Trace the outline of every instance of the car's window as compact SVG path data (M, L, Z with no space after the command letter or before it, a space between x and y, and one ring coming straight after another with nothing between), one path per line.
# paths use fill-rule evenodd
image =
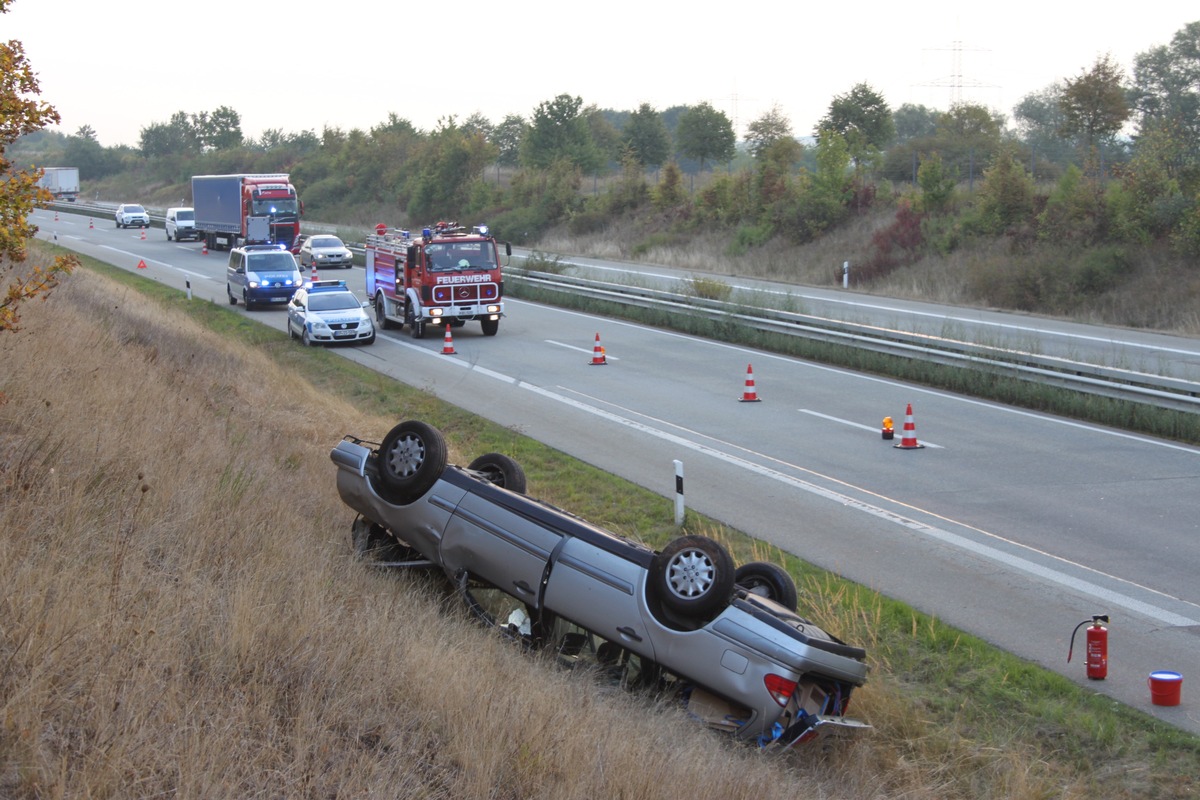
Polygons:
M361 304L353 294L348 292L338 292L323 294L313 294L308 297L310 311L324 311L352 309L361 307Z
M309 240L312 247L321 247L325 248L342 247L343 243L339 238L330 236L324 236L320 237L315 237Z
M175 216L176 220L189 221L194 220L194 211L178 211Z
M145 213L145 209L138 205L132 205L124 207L127 213L133 213L138 214Z
M249 263L248 268L253 271L292 271L296 269L295 259L289 252L277 252L257 253L249 254Z

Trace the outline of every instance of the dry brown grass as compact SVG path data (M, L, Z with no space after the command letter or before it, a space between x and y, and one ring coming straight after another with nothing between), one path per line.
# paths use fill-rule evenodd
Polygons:
M351 515L336 495L328 449L347 432L383 432L397 420L371 415L310 385L263 353L227 340L88 270L81 270L47 302L27 307L23 331L0 336L0 720L0 798L93 797L754 798L1118 798L1139 794L1100 790L1090 774L1048 760L1034 742L988 736L929 713L889 675L879 601L832 581L804 586L814 616L873 653L873 678L855 697L855 713L876 725L876 733L857 742L771 759L699 728L674 707L615 692L516 649L469 622L434 581L374 572L351 560L347 538ZM767 547L752 557L780 560L783 555Z
M347 541L350 514L336 495L327 451L346 431L384 431L394 420L367 417L348 404L321 394L265 357L137 301L136 295L84 270L50 300L27 308L25 330L0 337L0 497L0 797L349 797L537 798L791 797L800 779L790 764L765 760L690 725L672 708L648 709L636 698L611 694L515 650L467 622L425 583L371 572L351 561ZM805 779L811 796L850 797L831 779L824 790Z

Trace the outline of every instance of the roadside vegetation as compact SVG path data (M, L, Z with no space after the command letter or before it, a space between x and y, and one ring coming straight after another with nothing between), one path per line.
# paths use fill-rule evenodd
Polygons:
M28 130L10 148L21 163L78 165L87 199L169 206L188 202L192 174L289 172L304 201L306 219L337 225L341 236L354 241L378 222L416 229L440 219L487 222L503 239L542 250L662 263L704 273L768 278L808 285L840 284L842 265L849 262L852 290L964 305L982 306L1193 335L1200 329L1200 49L1199 21L1186 24L1165 44L1147 43L1128 73L1104 54L1001 111L966 102L942 109L906 104L894 108L866 82L835 96L812 130L799 131L775 108L736 132L727 115L709 105L600 109L566 93L498 121L452 108L433 130L421 130L393 112L371 129L268 130L249 138L234 108L178 112L166 120L146 120L137 143L103 147L86 124L72 134Z
M727 527L689 514L687 528L725 541L739 562L764 558L787 565L803 591L802 611L871 653L872 675L853 705L877 730L862 740L770 759L702 729L671 705L615 692L587 674L561 671L550 658L524 652L471 622L435 580L373 571L352 559L348 537L351 514L337 496L328 451L347 432L377 439L400 418L422 418L445 430L459 464L484 451L504 451L525 466L533 494L624 534L659 546L675 534L671 502L328 353L294 346L285 336L214 303L188 301L178 291L88 260L49 300L26 308L22 329L0 337L0 588L0 796L107 796L642 797L1177 798L1196 796L1200 741L867 590L762 545ZM54 250L39 244L33 257L47 264Z

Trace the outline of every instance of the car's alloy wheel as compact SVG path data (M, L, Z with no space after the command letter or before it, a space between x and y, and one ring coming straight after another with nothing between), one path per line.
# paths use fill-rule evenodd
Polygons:
M708 537L689 535L672 540L656 557L652 567L654 585L664 606L672 611L692 617L703 617L715 611L728 601L734 585L734 569L732 560L724 546Z
M436 483L446 466L447 460L447 449L442 433L432 426L419 421L405 421L392 428L382 442L378 452L378 470L381 482L393 498L404 504L418 499Z

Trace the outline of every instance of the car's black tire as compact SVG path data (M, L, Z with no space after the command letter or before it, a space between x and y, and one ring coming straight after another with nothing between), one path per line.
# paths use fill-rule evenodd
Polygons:
M287 324L287 331L289 339L295 340L297 337L291 325L290 320Z
M700 618L710 615L729 601L734 585L734 564L726 548L716 541L704 536L686 535L671 541L655 558L651 568L652 584L664 607L671 611L693 618Z
M170 230L165 230L165 234L167 241L171 241L172 237L169 231Z
M250 300L248 293L244 291L242 299L244 305L247 311L252 310L254 306Z
M447 459L447 449L443 435L436 428L423 422L410 420L401 423L392 428L382 442L378 452L378 470L382 484L394 496L405 502L411 502L419 498L435 484L446 467Z
M484 336L494 336L497 334L499 326L499 320L486 319L481 321L482 332Z
M301 343L306 347L310 347L314 346L314 342L311 338L308 331L307 326L301 336Z
M795 612L798 605L798 592L791 575L781 566L768 562L751 562L736 568L734 579L735 584L751 593L766 597Z
M230 305L237 306L237 298L233 294L230 286L227 283L227 293Z
M516 493L525 494L527 486L525 473L519 463L510 457L500 453L488 453L478 457L469 463L467 469L479 473L492 484Z
M371 345L375 343L377 337L375 333L371 333L373 334L367 339L364 342L365 345Z

